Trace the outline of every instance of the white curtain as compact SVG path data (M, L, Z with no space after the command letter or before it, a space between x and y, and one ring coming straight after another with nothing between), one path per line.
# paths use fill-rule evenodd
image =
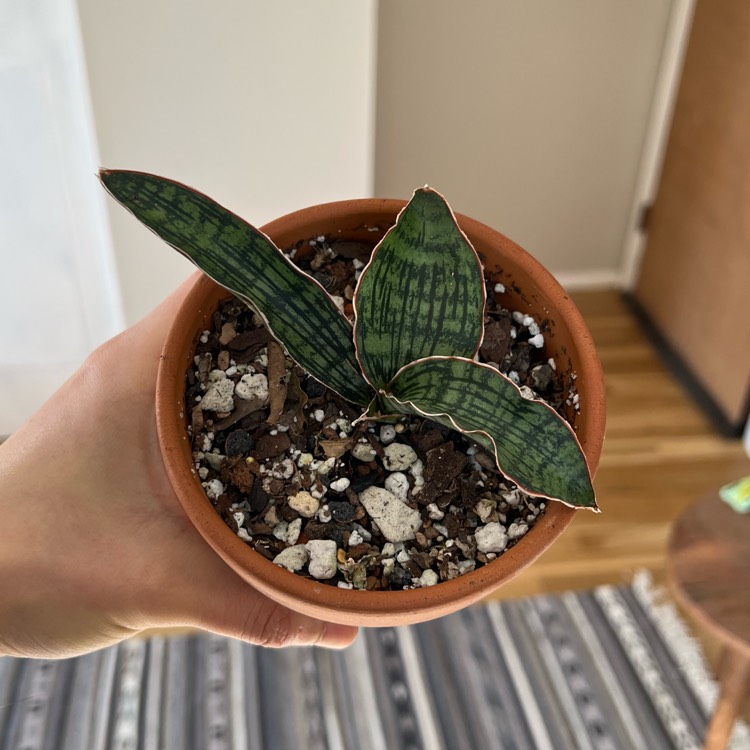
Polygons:
M0 0L0 314L0 435L12 432L61 384L91 350L122 327L122 314L102 190L95 177L97 166L96 146L75 0Z

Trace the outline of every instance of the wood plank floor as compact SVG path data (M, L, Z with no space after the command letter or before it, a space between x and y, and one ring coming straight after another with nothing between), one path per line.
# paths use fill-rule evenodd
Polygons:
M629 582L635 569L646 568L653 572L657 581L664 581L666 540L673 521L688 505L727 482L750 473L750 462L739 440L729 440L719 436L702 412L666 369L617 291L573 294L593 336L604 368L608 402L608 419L604 450L595 481L601 515L581 511L563 536L535 564L504 587L494 598L507 598Z

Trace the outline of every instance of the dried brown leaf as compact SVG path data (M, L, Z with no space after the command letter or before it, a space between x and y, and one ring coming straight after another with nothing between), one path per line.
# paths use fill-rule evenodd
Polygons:
M338 458L351 449L355 442L355 438L350 437L348 438L341 438L324 440L320 440L318 444L323 450L327 458Z

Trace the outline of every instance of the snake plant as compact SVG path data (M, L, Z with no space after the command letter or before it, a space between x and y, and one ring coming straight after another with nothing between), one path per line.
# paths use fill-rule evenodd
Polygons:
M103 169L99 175L106 189L138 219L212 278L260 313L270 330L303 369L338 394L361 407L363 419L378 419L390 415L415 414L461 432L490 451L504 475L530 494L559 500L573 507L597 508L586 459L571 427L545 401L527 398L515 384L496 369L475 361L484 333L485 285L481 261L442 196L430 188L419 188L375 249L361 274L353 297L354 323L345 318L322 285L294 265L266 235L204 195L174 181L145 173Z

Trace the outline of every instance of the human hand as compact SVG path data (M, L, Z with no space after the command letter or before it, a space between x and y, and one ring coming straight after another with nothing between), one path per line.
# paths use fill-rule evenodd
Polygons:
M15 434L0 449L0 654L37 657L68 657L98 649L153 627L191 626L270 646L315 644L337 648L347 646L356 635L356 628L323 622L292 612L256 591L229 568L203 540L186 517L168 481L158 445L154 407L155 382L162 342L192 278L142 321L97 349L74 376Z

